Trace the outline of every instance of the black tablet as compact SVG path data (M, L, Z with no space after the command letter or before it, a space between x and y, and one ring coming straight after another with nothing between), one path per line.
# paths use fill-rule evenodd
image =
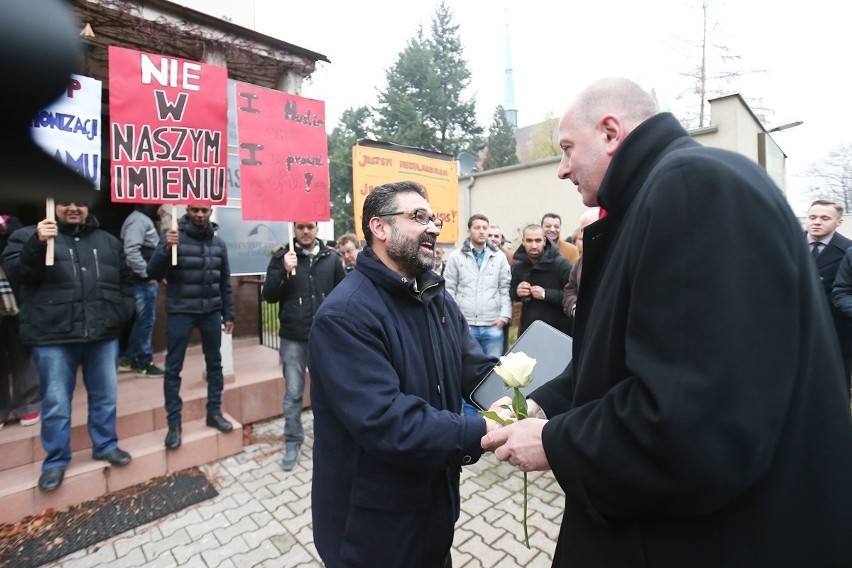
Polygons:
M541 321L534 321L524 332L511 347L507 353L523 352L537 361L532 373L533 380L528 386L521 389L522 393L527 394L562 373L570 362L572 357L572 337ZM492 403L504 396L512 396L513 391L505 386L501 377L492 369L471 393L472 402L482 410L488 409Z

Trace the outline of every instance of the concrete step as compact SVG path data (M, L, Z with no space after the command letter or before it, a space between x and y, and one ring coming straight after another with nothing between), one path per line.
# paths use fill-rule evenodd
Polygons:
M0 523L11 523L48 509L60 509L122 489L168 473L215 461L242 452L242 425L226 414L227 418L234 424L234 430L226 434L207 426L203 418L183 423L182 446L175 451L167 451L163 444L168 429L158 429L122 439L118 445L132 455L132 461L125 466L117 467L92 458L90 448L73 452L71 464L66 470L63 484L55 491L46 493L39 490L37 484L41 469L41 461L23 465L0 472Z
M40 442L40 424L24 427L16 423L7 424L0 432L0 523L11 523L49 508L63 508L166 473L202 464L242 451L242 427L224 436L205 425L207 385L204 379L204 358L199 349L189 349L182 373L181 396L184 404L182 418L184 426L182 448L166 453L162 443L167 432L161 378L137 378L134 373L120 373L118 379L117 431L120 447L131 453L134 461L122 468L113 468L104 462L91 459L91 446L86 425L88 413L85 388L79 378L72 407L72 423L71 442L73 457L63 483L57 491L45 494L36 488L45 455ZM281 415L284 382L277 351L258 344L256 339L235 341L233 350L234 372L226 378L222 404L223 412L235 425L252 423ZM310 406L309 379L306 384L304 407ZM162 367L162 354L154 360Z

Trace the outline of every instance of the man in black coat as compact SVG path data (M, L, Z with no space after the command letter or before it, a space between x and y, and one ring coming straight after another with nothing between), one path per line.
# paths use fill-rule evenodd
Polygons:
M304 434L301 418L305 384L305 375L309 355L308 338L313 319L319 306L335 286L347 275L337 253L318 238L318 227L315 221L294 222L297 245L293 251L288 247L276 247L270 260L261 294L265 301L279 304L279 350L285 382L285 395L283 401L285 452L281 466L286 472L294 469L298 462Z
M38 485L43 492L58 489L72 458L71 440L71 413L78 368L82 367L82 377L88 399L88 430L92 443L92 457L120 467L129 463L132 456L117 446L116 420L118 336L133 313L132 279L119 239L99 228L97 219L89 213L89 202L56 200L55 219L44 219L36 225L17 230L10 237L3 253L3 262L10 279L20 289L21 309L19 319L21 343L32 345L32 354L39 375L42 400L41 440L46 455ZM48 242L54 242L53 262L47 263Z
M807 216L806 231L808 246L814 258L819 276L830 308L842 355L847 383L852 375L852 319L835 306L832 300L832 288L846 252L852 245L852 241L836 231L842 222L843 207L836 203L825 200L816 200L810 206Z
M522 334L534 321L540 320L564 332L569 332L569 319L562 311L562 302L565 286L569 280L572 264L560 252L555 241L548 238L540 225L531 224L524 228L522 244L514 253L514 264L511 271L510 294L512 301L520 301L522 305L520 323L518 334Z
M525 471L551 469L567 497L553 566L608 567L852 566L849 529L852 524L852 426L840 356L828 307L800 226L779 189L756 163L741 155L697 144L670 113L659 113L653 99L631 80L604 79L584 89L562 118L559 129L563 155L557 175L576 184L586 206L602 206L608 215L585 228L583 278L577 301L572 363L566 373L529 394L529 418L488 433L482 446Z

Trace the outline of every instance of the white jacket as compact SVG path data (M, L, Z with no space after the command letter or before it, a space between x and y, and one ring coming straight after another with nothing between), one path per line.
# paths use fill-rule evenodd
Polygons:
M485 253L481 268L477 269L470 240L466 239L461 249L454 251L448 258L443 275L446 282L446 289L454 298L470 326L491 326L495 320L500 319L508 323L512 316L512 307L509 291L511 272L506 256L489 241L486 242Z

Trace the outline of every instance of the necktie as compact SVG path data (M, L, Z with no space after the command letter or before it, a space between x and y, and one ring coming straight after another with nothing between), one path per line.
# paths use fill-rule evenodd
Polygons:
M821 251L820 250L821 245L822 247L822 243L818 241L812 243L812 255L815 259L816 258L818 257Z

